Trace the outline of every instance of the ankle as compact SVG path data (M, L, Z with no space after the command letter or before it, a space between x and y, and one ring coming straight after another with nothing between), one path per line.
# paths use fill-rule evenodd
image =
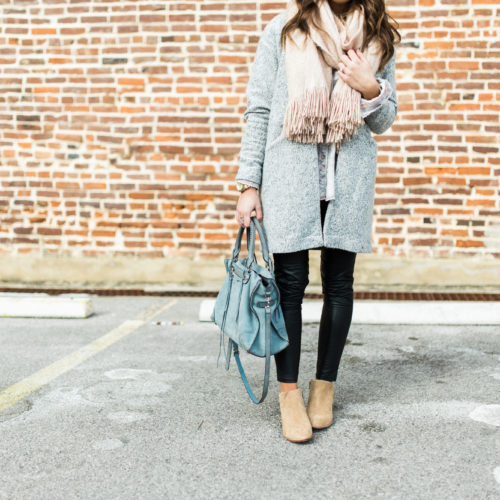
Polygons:
M296 383L290 383L280 382L280 392L291 391L289 390L294 390L298 389L298 384Z

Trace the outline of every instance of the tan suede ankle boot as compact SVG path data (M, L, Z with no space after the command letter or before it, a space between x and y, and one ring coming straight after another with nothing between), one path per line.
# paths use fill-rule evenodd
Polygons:
M310 440L313 436L312 427L307 414L303 398L302 389L297 389L280 392L279 398L282 422L282 428L284 437L288 440L294 442L302 442Z
M334 388L333 382L316 379L311 379L309 386L310 388L308 401L307 412L313 429L321 429L329 427L333 422L333 410Z

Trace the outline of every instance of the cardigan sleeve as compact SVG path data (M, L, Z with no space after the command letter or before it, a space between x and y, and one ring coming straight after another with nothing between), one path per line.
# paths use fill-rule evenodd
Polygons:
M382 78L378 76L376 78L379 84L379 94L371 99L365 99L361 96L361 114L362 118L364 118L378 109L383 105L386 100L390 97L392 93L392 89L388 80Z
M274 84L278 66L278 57L275 36L275 25L277 21L277 16L266 25L258 44L254 61L251 69L246 91L247 107L243 115L246 125L244 133L242 137L238 172L236 176L236 181L260 188L267 136L267 129L273 94Z
M376 75L388 81L392 90L390 95L378 109L364 118L365 122L373 133L377 134L381 134L391 127L395 119L398 109L398 104L396 91L395 70L396 49L394 49L394 53L391 59L390 59L381 73Z

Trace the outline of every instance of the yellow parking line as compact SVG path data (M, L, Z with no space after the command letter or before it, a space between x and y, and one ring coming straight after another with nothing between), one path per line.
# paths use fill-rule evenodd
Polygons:
M140 319L127 320L109 332L61 359L51 364L9 387L0 393L0 411L12 405L60 375L73 368L92 356L108 347L131 333L160 313L169 308L176 303L179 299L174 299L152 313L151 306L138 315Z

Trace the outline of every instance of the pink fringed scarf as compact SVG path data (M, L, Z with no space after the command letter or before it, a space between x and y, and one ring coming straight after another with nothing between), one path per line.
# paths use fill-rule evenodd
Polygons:
M361 3L348 13L345 24L333 12L327 0L318 0L320 16L319 21L322 27L330 36L325 35L310 25L310 37L306 37L302 31L297 29L290 35L295 44L287 39L285 55L288 91L289 98L283 125L283 134L290 140L309 143L323 142L326 133L326 142L338 146L344 137L348 139L357 133L357 129L363 122L361 115L361 94L347 84L339 77L330 93L333 75L332 68L339 69L340 55L345 53L350 49L360 49L363 41L365 20L363 7ZM381 57L380 46L373 38L363 53L371 64L375 73L378 69ZM297 10L296 0L289 0L287 7L287 20L294 16Z

